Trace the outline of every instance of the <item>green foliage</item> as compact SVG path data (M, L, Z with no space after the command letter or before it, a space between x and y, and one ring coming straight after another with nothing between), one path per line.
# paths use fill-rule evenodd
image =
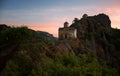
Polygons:
M106 63L103 63L102 66L102 76L119 76L117 70L115 68L111 68L111 67L106 65Z
M117 76L113 74L117 73L116 74L118 73L114 71L116 69L109 68L109 71L106 72L106 74L102 74L106 71L101 69L103 68L108 69L108 67L102 67L94 56L90 56L90 54L81 54L80 57L78 57L74 55L70 54L71 55L62 55L60 56L56 59L55 60L51 59L47 59L47 60L45 59L41 60L37 66L37 68L36 68L31 71L30 76L100 76L112 74L110 75L115 76ZM112 71L114 73L111 73ZM109 72L110 70L111 72Z
M2 75L0 76L25 76L29 74L32 68L33 64L31 60L27 57L24 55L23 55L19 52L17 52L13 57L7 64L6 66L0 74Z
M88 52L81 54L78 56L74 55L74 53L62 54L58 55L60 56L52 57L52 55L54 51L49 48L54 48L50 46L55 46L55 45L52 39L46 38L46 33L45 33L41 36L40 32L33 31L29 29L26 27L16 27L18 28L12 27L14 28L9 28L0 32L0 50L2 46L3 47L4 44L8 45L9 42L11 46L13 42L21 42L18 48L16 49L15 50L13 56L8 60L4 69L0 72L0 76L118 76L118 71L117 73L116 69L111 67L106 64L100 64L100 63L97 59L92 53ZM4 56L10 53L12 47L8 46L6 50L7 50L6 52L3 48L2 52L6 53ZM94 34L90 33L87 33L87 35L88 37ZM78 24L79 26L79 21ZM6 48L5 46L4 48ZM10 50L8 50L9 48ZM1 58L1 54L0 55ZM111 42L112 44L112 41ZM0 52L1 53L1 50Z
M18 72L19 66L12 61L9 61L8 65L6 67L0 74L2 76L19 76L19 70Z
M73 23L79 22L79 19L78 18L74 18Z
M89 15L85 14L81 17L83 18L87 18L88 16Z
M78 18L74 18L73 23L71 26L71 27L74 26L76 28L78 28L81 24Z
M4 70L0 73L1 75L2 76L118 76L118 74L116 70L116 69L110 67L105 64L101 65L100 65L95 56L94 57L91 53L81 54L78 56L76 56L70 53L71 54L65 55L61 55L56 58L57 59L47 58L39 59L39 62L37 64L33 61L32 61L31 57L28 56L20 53L21 52L17 52L14 56L12 60L9 61L9 63L7 63L7 65Z
M6 30L1 31L0 36L0 44L3 44L13 42L15 42L18 41L16 42L20 41L18 42L28 39L31 35L31 30L30 30L26 27L14 27L10 28Z

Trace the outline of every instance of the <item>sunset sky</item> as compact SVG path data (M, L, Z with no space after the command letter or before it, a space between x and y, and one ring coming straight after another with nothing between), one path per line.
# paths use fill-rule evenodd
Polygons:
M73 19L76 17L80 19L82 16L82 15L86 13L87 14L90 16L99 14L100 13L104 13L108 15L109 15L110 18L112 23L112 27L117 28L115 27L120 28L120 0L0 0L0 24L4 24L17 26L26 25L30 28L35 30L46 31L52 34L57 37L58 33L58 28L63 26L63 24L66 20L67 21L71 24Z

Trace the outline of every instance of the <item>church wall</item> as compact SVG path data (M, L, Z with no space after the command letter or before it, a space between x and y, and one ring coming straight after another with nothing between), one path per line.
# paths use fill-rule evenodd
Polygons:
M70 28L66 29L59 30L59 39L70 39L77 38L77 34L76 36L77 30L75 29L68 29Z

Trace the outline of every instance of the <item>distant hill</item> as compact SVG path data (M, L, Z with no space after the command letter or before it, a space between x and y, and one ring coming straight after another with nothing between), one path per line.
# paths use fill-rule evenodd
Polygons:
M53 37L53 35L48 33L48 32L39 31L35 31L36 36L37 36L44 39L49 40L57 40L57 38Z

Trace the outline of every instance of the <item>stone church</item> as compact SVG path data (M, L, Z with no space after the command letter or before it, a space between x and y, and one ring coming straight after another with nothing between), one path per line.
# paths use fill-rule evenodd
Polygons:
M67 39L76 39L77 37L77 30L75 28L67 26L70 24L67 22L66 23L65 21L64 26L63 28L59 28L59 32L58 30L59 34L59 38L60 40Z

